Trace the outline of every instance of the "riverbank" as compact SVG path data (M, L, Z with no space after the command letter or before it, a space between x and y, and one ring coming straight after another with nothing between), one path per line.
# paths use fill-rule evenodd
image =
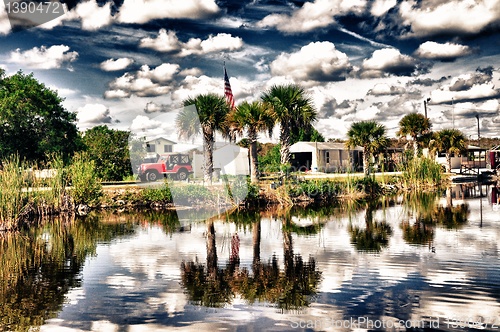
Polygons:
M21 187L23 181L18 181L13 185L5 185L10 191L2 191L1 196L4 209L0 211L2 218L0 222L0 230L14 230L24 225L28 225L36 218L50 215L71 214L85 215L92 210L103 209L122 209L143 208L166 209L191 209L212 208L228 210L233 208L264 207L275 205L285 206L316 204L329 204L333 202L369 199L416 189L420 190L427 189L434 190L441 185L445 185L448 181L446 175L414 186L405 173L376 173L366 176L361 173L337 174L303 173L265 179L256 184L251 184L247 178L237 177L226 178L208 185L192 181L184 182L167 180L153 183L127 182L117 182L104 185L95 181L88 170L79 172L86 175L78 178L74 176L70 186L63 186L66 182L63 177L53 179L51 183L29 182L30 188ZM7 177L3 177L3 181L7 184ZM12 200L16 204L9 204Z

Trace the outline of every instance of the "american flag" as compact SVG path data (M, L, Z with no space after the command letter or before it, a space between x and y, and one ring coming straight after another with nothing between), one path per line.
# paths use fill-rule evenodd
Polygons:
M232 91L227 73L225 66L224 69L224 89L226 100L231 109L234 109L235 107L235 102L234 97Z

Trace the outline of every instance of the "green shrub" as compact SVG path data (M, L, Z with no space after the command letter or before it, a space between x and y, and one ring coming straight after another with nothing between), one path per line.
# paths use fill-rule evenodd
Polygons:
M75 204L82 204L92 206L96 205L102 195L102 186L97 176L94 162L88 158L85 153L77 153L73 158L69 170L69 176L72 187L71 194Z
M407 164L403 166L401 180L402 178L402 185L406 188L413 188L422 189L430 187L436 187L440 185L443 179L442 174L441 165L433 160L425 157L414 158L406 163Z
M23 163L20 162L19 156L12 156L2 162L2 169L0 172L0 216L1 228L7 229L11 229L16 227L22 213L28 202L29 192L22 190L23 186Z
M171 203L172 201L172 195L169 186L161 186L163 187L155 188L145 188L142 192L142 196L143 200L149 203L160 203L164 204Z

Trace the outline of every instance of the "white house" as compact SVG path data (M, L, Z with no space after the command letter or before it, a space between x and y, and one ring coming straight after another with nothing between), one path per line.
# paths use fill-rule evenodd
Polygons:
M343 143L325 142L297 142L290 147L291 156L290 161L292 167L299 171L305 171L309 170L323 172L334 172L357 171L361 170L363 166L362 157L363 151L363 147L356 147L353 149L347 149Z
M161 154L166 153L173 152L173 147L176 143L163 137L157 137L155 138L146 140L145 143L146 147L146 151L149 153L154 153Z
M249 175L249 168L248 149L239 146L234 144L222 142L216 142L214 146L213 159L214 171L220 171L220 175ZM192 164L195 178L203 177L204 157L202 150L195 150L193 154L193 159Z

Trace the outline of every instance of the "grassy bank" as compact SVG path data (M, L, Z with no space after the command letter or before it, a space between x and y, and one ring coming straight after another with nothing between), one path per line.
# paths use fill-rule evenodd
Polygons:
M102 195L102 188L99 181L95 176L94 164L84 155L78 153L73 159L71 165L65 166L61 158L57 156L51 156L43 168L50 171L41 171L38 165L21 160L16 156L12 156L2 161L0 173L0 230L14 230L36 218L58 214L62 212L72 213L79 205L97 206Z
M54 175L45 179L35 176L37 167L13 157L3 162L0 174L0 230L16 229L36 217L76 211L82 214L93 208L121 208L138 206L160 208L185 206L189 207L226 206L236 207L247 206L266 206L275 204L286 206L297 204L328 203L333 201L367 199L387 194L392 194L402 191L436 188L445 182L438 165L427 159L417 159L408 163L401 174L395 175L389 173L369 176L350 174L328 178L308 178L291 174L279 181L251 184L247 179L233 178L226 182L206 186L174 181L158 182L156 187L135 187L104 189L96 176L95 165L84 154L76 154L70 165L64 166L59 158L55 157L45 166L53 169Z

